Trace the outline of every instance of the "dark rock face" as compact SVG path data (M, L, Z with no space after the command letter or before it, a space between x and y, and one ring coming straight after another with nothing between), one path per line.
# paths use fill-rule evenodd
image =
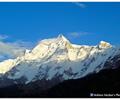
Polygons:
M97 94L115 94L120 93L120 68L116 69L112 69L104 70L100 72L97 74L92 74L80 79L64 81L64 82L59 84L44 92L42 93L48 97L90 97L91 92L92 93Z
M97 74L92 74L80 79L72 80L68 80L58 84L57 85L52 87L52 88L45 89L48 84L49 83L50 85L50 82L46 83L45 87L41 87L40 84L42 84L41 81L39 81L27 84L28 85L23 85L19 84L3 88L0 89L0 97L47 97L67 97L90 97L91 92L92 93L97 94L113 94L120 93L120 68L116 68L118 69L111 69L103 70ZM42 83L45 84L45 82Z
M9 85L5 87L1 87L0 90L0 97L44 97L44 95L42 95L42 92L45 91L50 88L54 86L59 83L60 83L60 82L59 78L55 78L51 80L46 80L44 79L29 83L30 84L21 84L23 83L19 84L15 84L15 83L11 85Z

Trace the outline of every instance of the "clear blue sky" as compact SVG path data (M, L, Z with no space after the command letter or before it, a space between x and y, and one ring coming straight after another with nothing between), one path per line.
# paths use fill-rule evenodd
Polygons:
M89 2L83 3L72 3L68 2L70 3L0 3L0 34L4 34L9 36L12 37L5 40L8 41L15 41L19 40L26 41L30 42L29 41L34 43L41 39L55 37L59 34L61 33L71 40L72 43L82 44L93 45L97 44L102 40L110 42L112 44L116 45L120 44L120 3L87 3Z

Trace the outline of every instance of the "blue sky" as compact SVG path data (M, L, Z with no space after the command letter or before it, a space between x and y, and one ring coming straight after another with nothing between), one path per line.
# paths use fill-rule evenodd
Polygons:
M19 41L23 43L29 44L29 42L35 44L40 40L45 38L49 38L56 37L57 35L62 33L64 35L73 43L80 44L92 45L96 45L102 40L110 42L111 44L118 45L120 44L120 3L92 3L87 2L77 3L73 2L75 3L70 2L66 3L15 3L2 3L1 1L0 6L0 33L1 37L8 37L4 39L1 39L2 42L8 42L12 43L16 41L18 42Z

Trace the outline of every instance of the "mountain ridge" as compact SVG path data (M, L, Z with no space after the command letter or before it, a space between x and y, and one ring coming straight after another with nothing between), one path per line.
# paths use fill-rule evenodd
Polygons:
M58 81L61 81L71 79L75 79L83 77L91 73L96 72L96 73L103 69L104 65L107 62L105 61L109 61L116 56L120 54L120 48L113 46L111 44L104 41L101 41L98 45L94 46L78 45L73 44L67 39L62 35L59 35L57 38L47 39L42 40L36 47L31 50L26 50L24 56L17 57L16 59L10 59L0 63L0 70L1 78L4 77L7 79L10 79L17 83L20 83L15 80L17 80L21 79L23 76L26 80L25 79L25 84L26 84L33 81L45 79L46 80L51 80L57 77L61 80Z

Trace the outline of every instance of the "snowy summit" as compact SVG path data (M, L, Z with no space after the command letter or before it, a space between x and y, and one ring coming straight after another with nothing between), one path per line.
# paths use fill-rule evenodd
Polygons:
M15 80L22 79L20 78L24 77L26 78L25 83L28 83L32 81L44 79L46 80L50 80L56 77L58 77L60 80L61 81L69 79L75 79L83 77L91 73L96 72L96 73L103 69L106 62L107 61L109 61L120 53L119 48L115 47L114 47L109 43L102 41L97 45L95 46L91 46L77 45L70 43L68 39L67 39L62 35L60 34L57 38L47 39L42 40L38 45L31 50L26 50L25 54L24 55L19 57L19 56L15 59L9 59L4 61L0 63L0 72L1 78L4 77L8 79Z

